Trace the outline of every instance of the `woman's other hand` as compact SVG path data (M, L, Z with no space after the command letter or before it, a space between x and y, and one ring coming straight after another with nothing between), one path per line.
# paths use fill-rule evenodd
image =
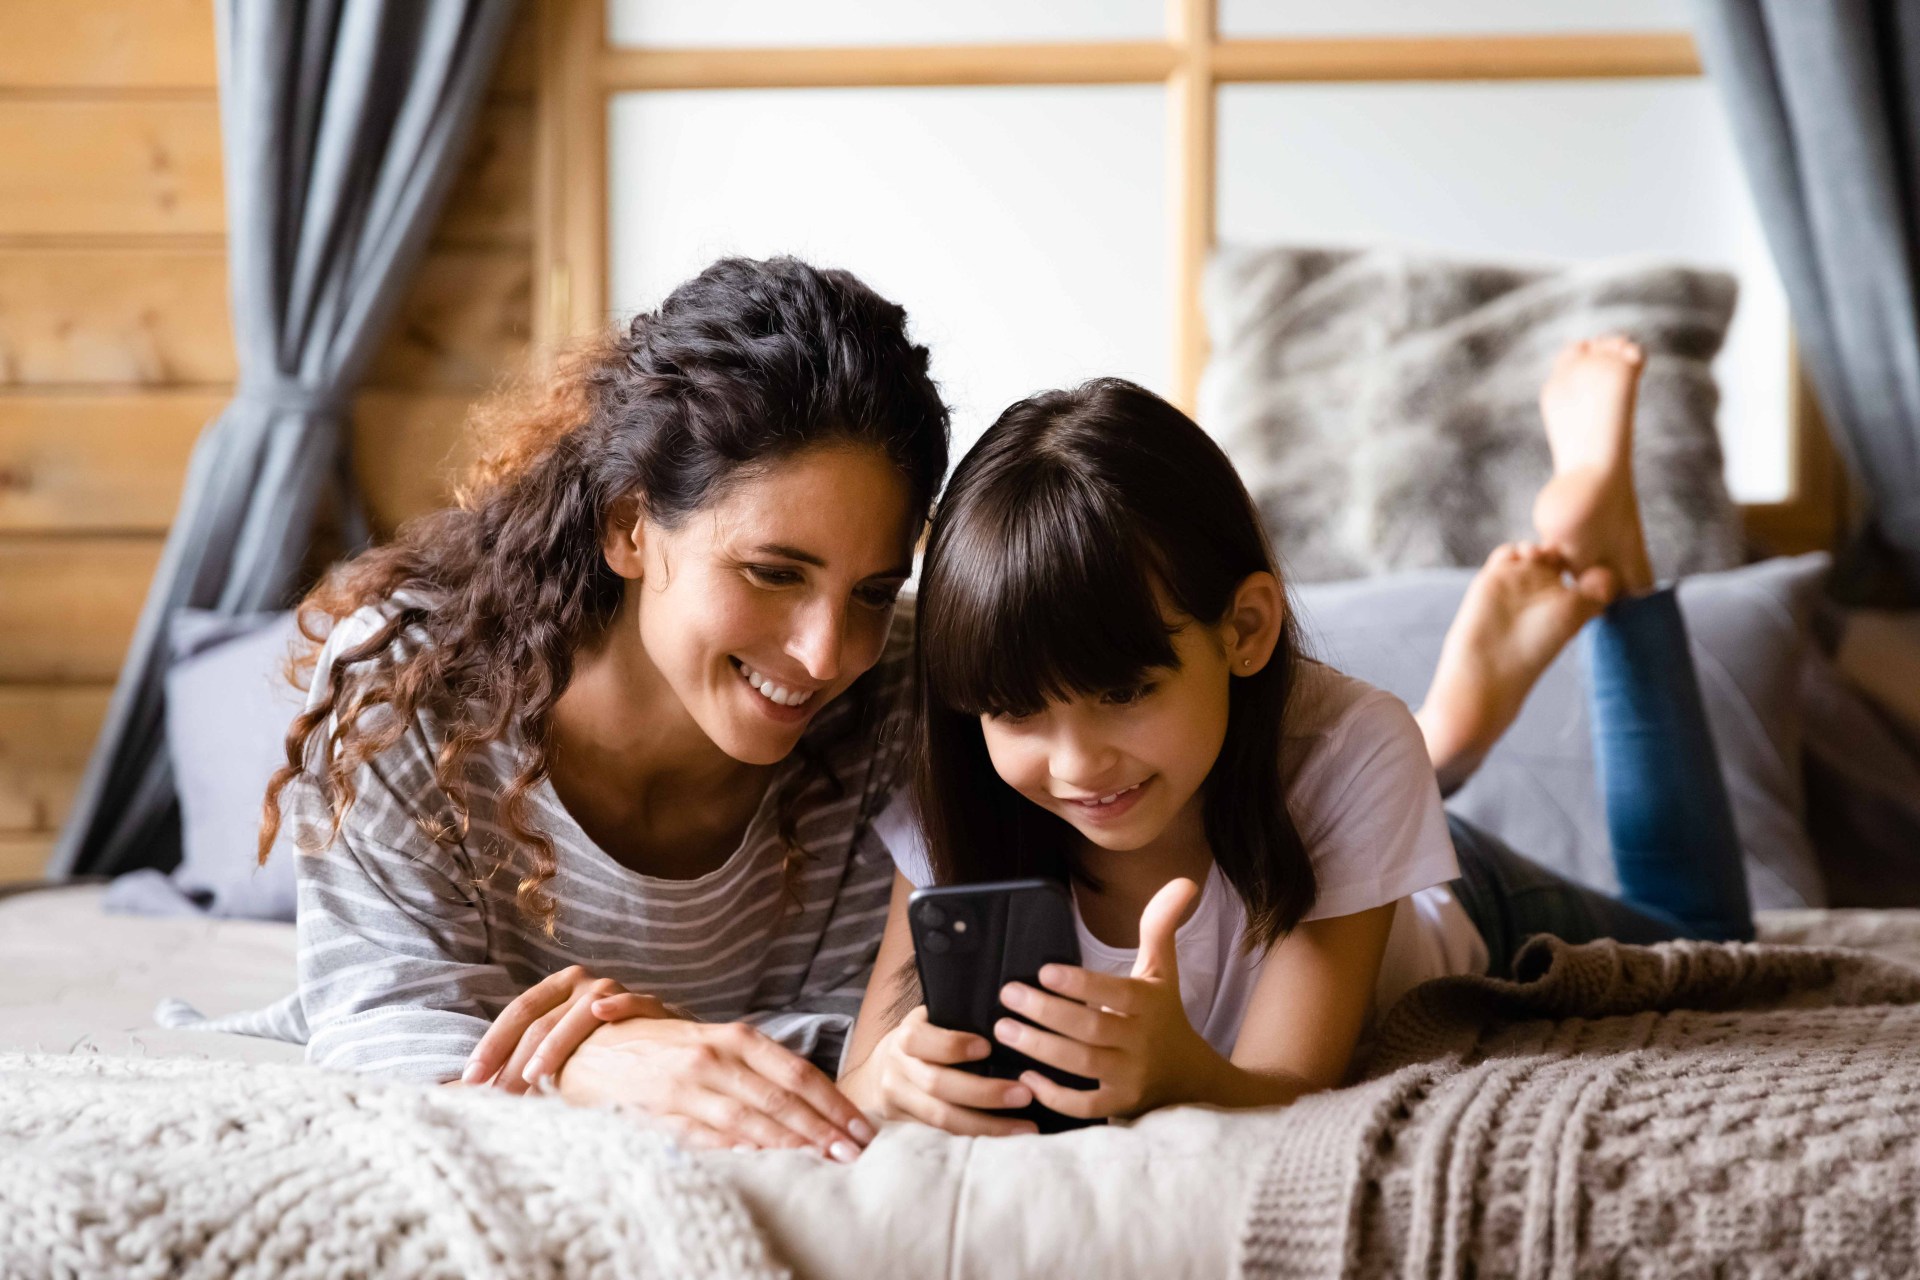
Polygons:
M574 965L548 976L513 1000L498 1016L472 1052L459 1082L470 1086L487 1083L512 1094L524 1093L543 1077L554 1076L592 1032L604 1024L632 1018L671 1018L679 1015L655 997L634 993L612 979L596 977L583 966Z
M881 1039L868 1059L843 1082L872 1110L886 1118L911 1118L963 1136L999 1136L1037 1132L1033 1122L991 1113L996 1110L1025 1107L1034 1100L1031 1090L1018 1082L989 1078L959 1069L958 1064L986 1058L991 1046L979 1036L931 1025L924 1006L918 1006Z
M689 1145L719 1149L811 1149L828 1158L851 1163L875 1134L860 1110L814 1065L746 1023L706 1023L671 1017L641 1017L597 1025L559 1071L554 1081L562 1097L578 1104L636 1108L662 1121Z

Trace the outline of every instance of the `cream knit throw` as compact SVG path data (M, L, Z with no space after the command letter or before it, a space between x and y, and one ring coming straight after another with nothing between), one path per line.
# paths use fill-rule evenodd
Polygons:
M0 1054L0 1277L223 1277L760 1277L780 1274L738 1197L660 1137L623 1118L549 1102L377 1081L295 1067Z
M1295 1103L1292 1128L1256 1187L1242 1253L1246 1276L1910 1276L1920 1269L1920 970L1850 950L1670 942L1654 949L1537 939L1519 960L1520 982L1458 977L1417 988L1386 1017L1365 1084Z

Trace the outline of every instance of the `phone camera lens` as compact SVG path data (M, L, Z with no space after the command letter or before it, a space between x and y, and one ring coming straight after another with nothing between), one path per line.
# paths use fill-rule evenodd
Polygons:
M933 933L926 936L924 940L928 950L935 954L946 954L951 948L951 941L944 933Z
M946 924L946 914L938 906L928 903L921 908L920 917L923 923L930 928L939 929Z

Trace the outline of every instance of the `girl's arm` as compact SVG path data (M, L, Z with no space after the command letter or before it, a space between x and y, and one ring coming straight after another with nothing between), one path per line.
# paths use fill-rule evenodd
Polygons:
M1392 903L1350 915L1302 923L1273 947L1261 969L1231 1059L1207 1087L1205 1097L1194 1099L1228 1107L1279 1105L1316 1090L1335 1087L1344 1080L1371 1004L1395 908Z

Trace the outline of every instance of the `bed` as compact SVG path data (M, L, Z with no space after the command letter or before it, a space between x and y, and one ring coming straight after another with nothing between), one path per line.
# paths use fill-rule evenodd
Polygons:
M1450 1087L1469 1101L1488 1087L1458 1074L1450 1083L1413 1067L1284 1111L1234 1114L1179 1107L1125 1126L1053 1138L965 1141L912 1125L892 1125L851 1169L796 1155L718 1154L689 1161L668 1148L661 1170L702 1181L673 1195L708 1199L672 1239L646 1266L556 1264L552 1274L754 1273L756 1265L806 1276L1084 1274L1162 1276L1371 1274L1389 1259L1408 1274L1452 1272L1465 1259L1481 1274L1529 1274L1540 1260L1526 1242L1604 1230L1607 1196L1583 1195L1574 1207L1543 1199L1538 1230L1479 1225L1444 1250L1443 1232L1423 1237L1407 1204L1419 1152L1435 1150L1434 1123ZM157 1085L173 1100L200 1092L199 1135L209 1114L245 1129L229 1111L257 1080L300 1094L301 1106L366 1116L369 1098L405 1099L414 1119L383 1120L381 1132L398 1148L429 1107L433 1147L462 1124L497 1137L531 1116L544 1117L520 1142L528 1153L590 1117L545 1100L456 1096L464 1092L373 1085L298 1067L298 1047L216 1033L155 1028L154 1004L177 996L215 1013L266 1003L291 988L294 929L262 922L104 917L97 885L17 890L0 899L0 971L10 976L0 1003L0 1093L9 1116L23 1110L21 1082L54 1078L56 1061L90 1064L88 1103L72 1115L97 1118L101 1100ZM1866 995L1872 1028L1850 1052L1847 1070L1885 1090L1867 1118L1849 1119L1831 1091L1805 1091L1791 1113L1862 1142L1894 1120L1898 1140L1882 1154L1905 1170L1920 1094L1891 1084L1919 1046L1920 911L1784 911L1763 916L1763 938L1804 947L1848 945L1885 957ZM1675 1007L1716 1002L1669 996L1625 1017L1502 1020L1506 1046L1476 1059L1524 1061L1539 1081L1512 1086L1516 1097L1567 1093L1567 1064L1609 1061L1592 1047L1556 1058L1550 1047L1573 1027L1618 1026L1639 1039L1605 1069L1616 1083L1658 1057L1645 1030ZM1601 1108L1587 1128L1561 1115L1552 1145L1560 1160L1604 1160L1622 1139L1601 1122L1620 1108ZM1842 1243L1849 1274L1900 1274L1911 1261L1880 1226ZM156 1181L175 1190L206 1176L206 1161L148 1165L129 1160L114 1195ZM1775 982L1752 994L1760 1018L1831 999L1838 986L1790 992ZM1729 1264L1706 1217L1676 1226L1660 1259L1681 1241L1698 1261ZM1881 1210L1912 1229L1919 1220L1905 1180L1875 1175ZM1358 1142L1384 1097L1411 1128L1396 1155L1381 1130ZM1497 1207L1500 1156L1487 1155L1466 1193L1476 1205ZM451 1174L375 1177L383 1205ZM1751 1189L1715 1184L1710 1170L1687 1194L1751 1206ZM23 1236L0 1234L6 1274L41 1272L49 1260L5 1255ZM1329 1153L1334 1165L1305 1172L1285 1164L1302 1153ZM1793 1230L1774 1225L1770 1250L1808 1248ZM1664 957L1660 972L1705 972L1699 957ZM1747 947L1751 955L1834 956L1840 952ZM1687 1012L1694 1035L1732 1014ZM71 1117L61 1135L38 1139L56 1155L74 1140ZM1516 1060L1511 1039L1530 1026L1538 1041ZM595 1161L573 1147L572 1172L541 1177L574 1178ZM1527 1147L1540 1148L1548 1118L1531 1118ZM7 1159L0 1155L0 1203L8 1199ZM1819 1161L1794 1153L1789 1167L1815 1169ZM449 1274L489 1270L469 1257ZM326 1127L336 1138L356 1130L338 1121Z

